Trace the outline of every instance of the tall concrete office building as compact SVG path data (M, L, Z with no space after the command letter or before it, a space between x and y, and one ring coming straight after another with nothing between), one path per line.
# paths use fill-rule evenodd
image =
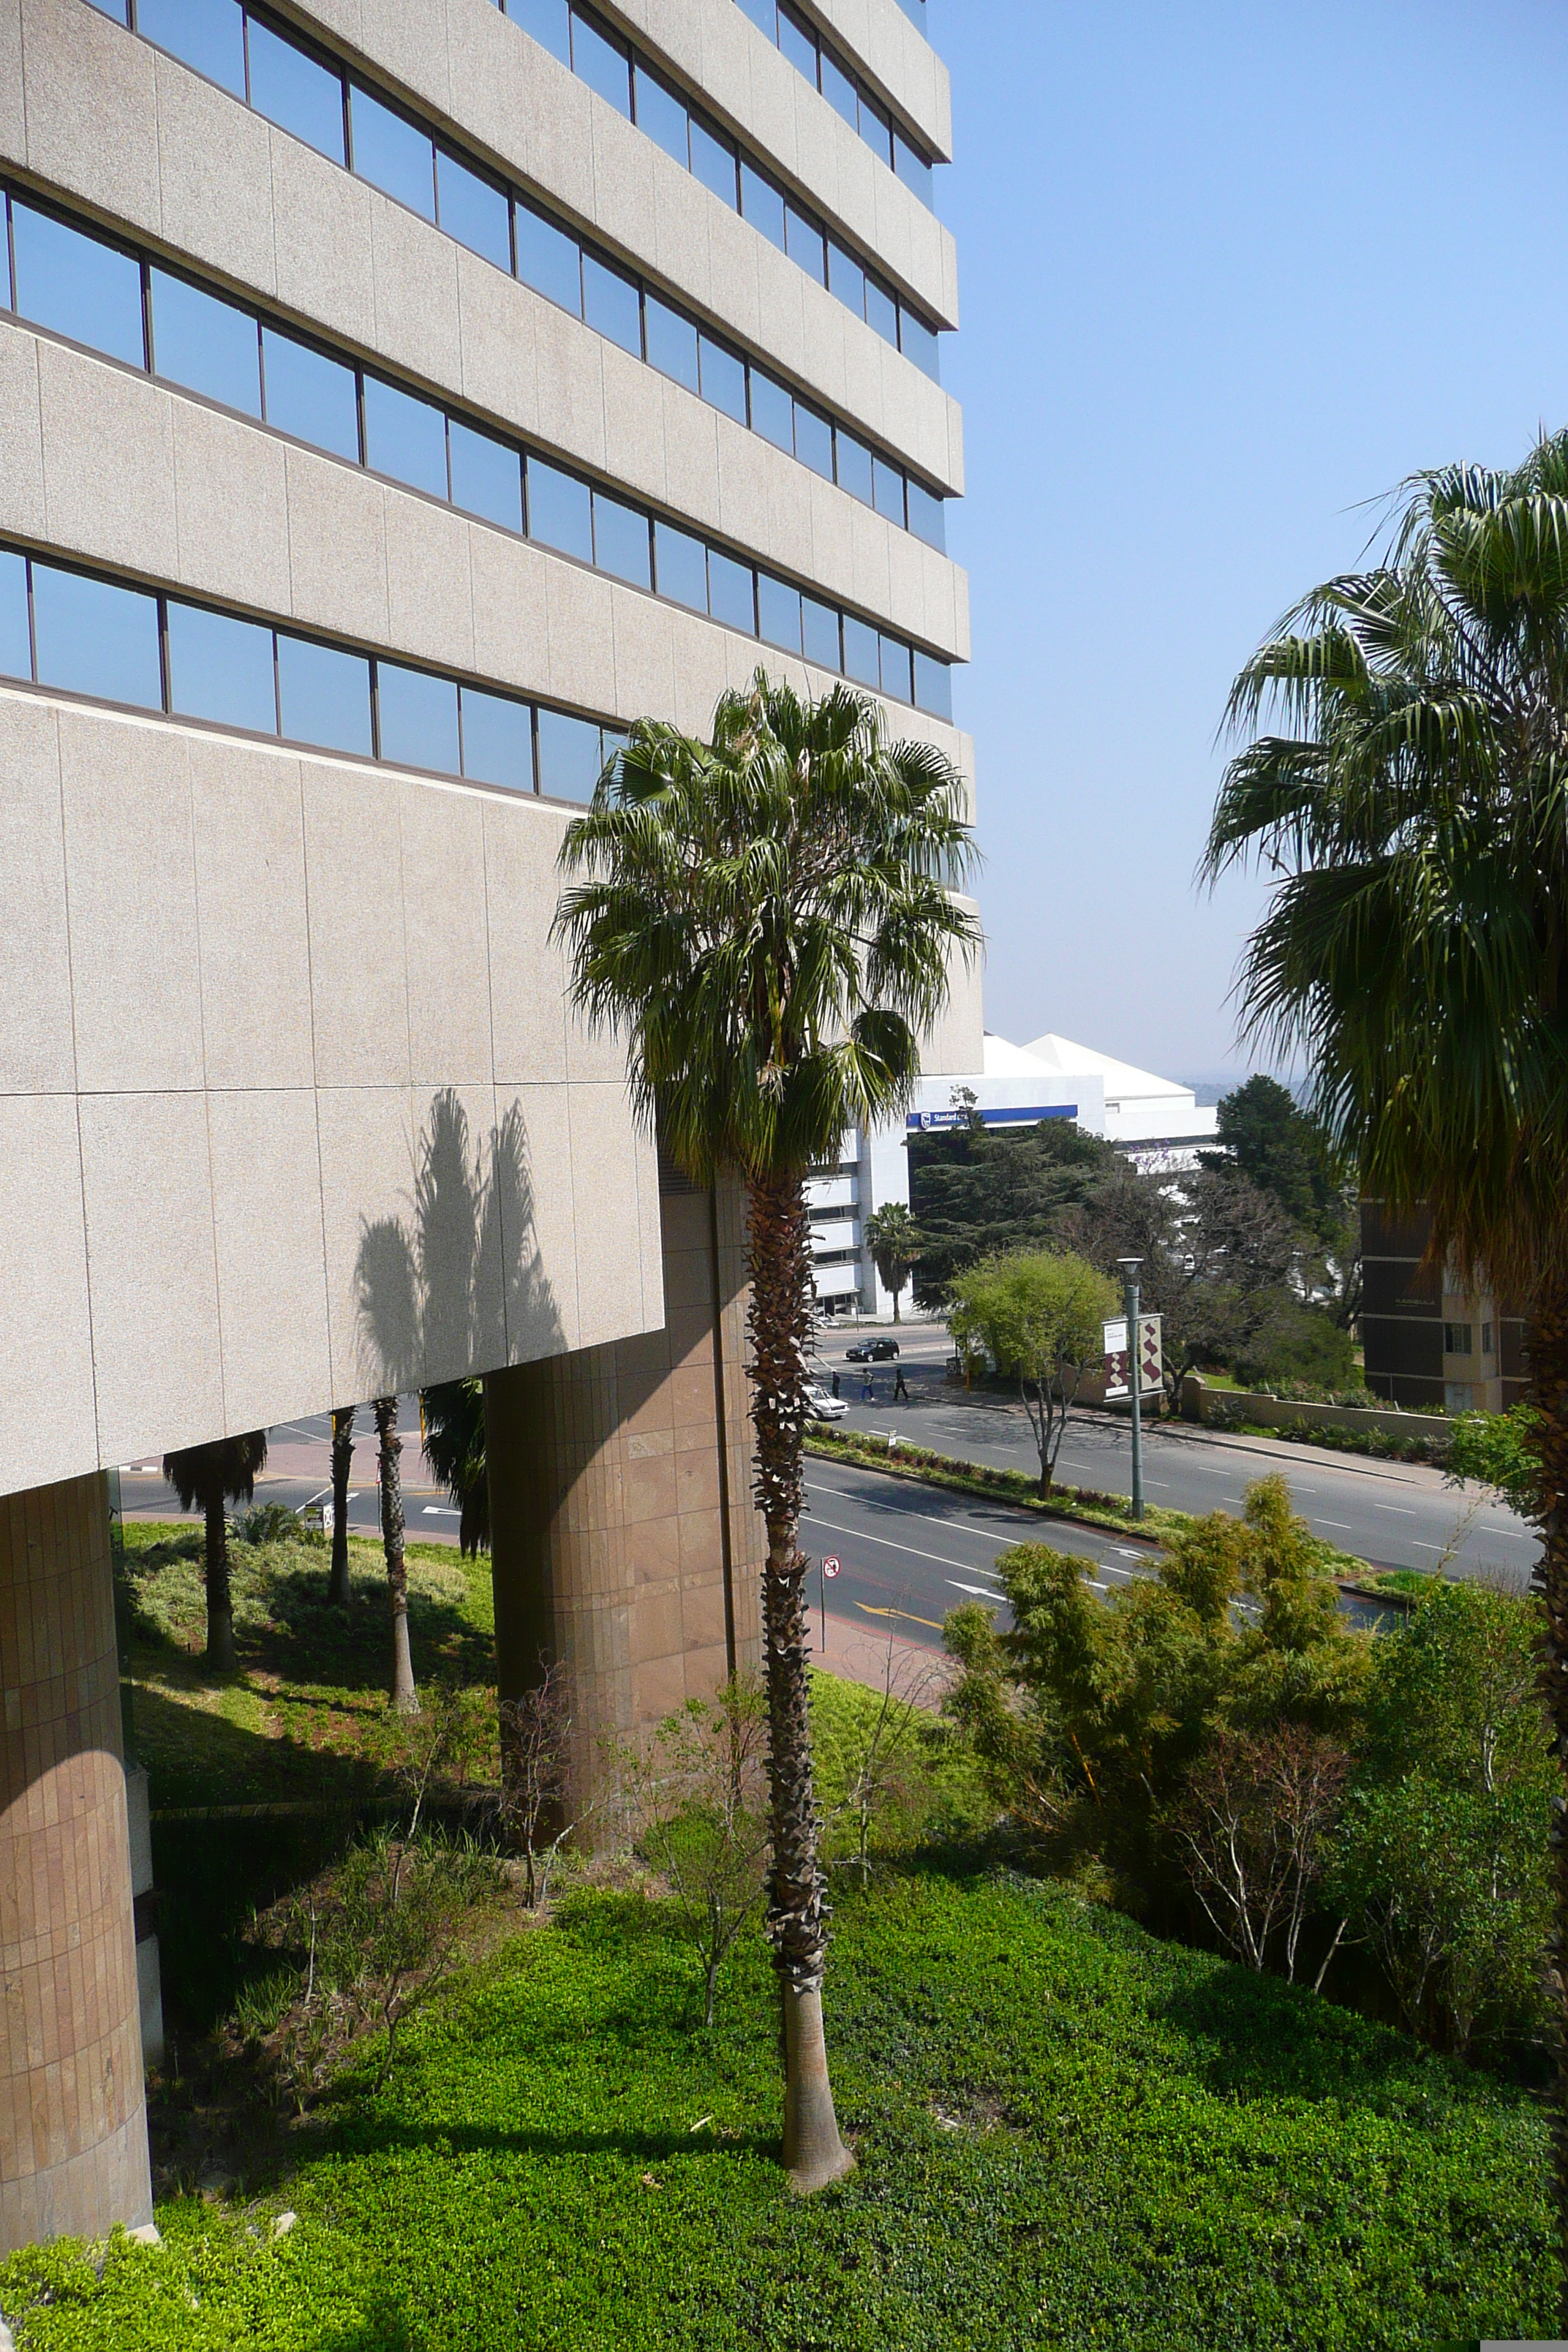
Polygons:
M943 503L962 488L961 430L936 356L956 317L954 249L931 203L949 140L948 87L914 0L0 0L0 2246L149 2217L136 1965L140 1909L128 1847L106 1474L168 1449L472 1371L490 1380L502 1683L552 1650L571 1664L583 1728L631 1730L756 1654L756 1528L749 1500L739 1202L686 1188L631 1120L621 1046L575 1024L550 931L562 833L627 723L647 714L697 730L760 663L816 692L847 676L969 770L948 694L967 633L964 582L944 553ZM937 1072L979 1066L977 981L927 1055Z

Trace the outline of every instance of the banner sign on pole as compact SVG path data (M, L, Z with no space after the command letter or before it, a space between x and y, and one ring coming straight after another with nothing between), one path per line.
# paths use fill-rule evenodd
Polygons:
M1127 1318L1106 1319L1103 1328L1106 1376L1105 1398L1108 1402L1128 1399L1131 1394ZM1163 1388L1162 1318L1155 1316L1138 1318L1140 1396L1159 1395Z

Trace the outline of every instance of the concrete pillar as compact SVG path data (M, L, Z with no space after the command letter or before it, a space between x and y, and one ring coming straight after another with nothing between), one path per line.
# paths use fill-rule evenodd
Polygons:
M95 1475L0 1499L0 2253L63 2234L101 2238L116 2221L140 2227L152 2216L106 1477Z
M631 1741L691 1696L710 1698L733 1671L759 1670L762 1526L751 1504L752 1444L745 1377L742 1200L737 1186L699 1192L667 1167L660 1170L666 1329L491 1375L486 1384L499 1684L502 1699L518 1696L535 1679L541 1656L567 1664L574 1718L572 1805L581 1812L602 1785L604 1738Z

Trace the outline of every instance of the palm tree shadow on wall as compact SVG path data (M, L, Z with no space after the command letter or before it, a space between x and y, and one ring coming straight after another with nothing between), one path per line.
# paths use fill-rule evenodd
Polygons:
M515 1103L490 1133L488 1157L473 1145L467 1112L450 1087L436 1097L425 1129L416 1140L409 1214L363 1221L355 1269L356 1311L366 1393L403 1392L565 1350L568 1342L539 1249L527 1134L521 1107Z

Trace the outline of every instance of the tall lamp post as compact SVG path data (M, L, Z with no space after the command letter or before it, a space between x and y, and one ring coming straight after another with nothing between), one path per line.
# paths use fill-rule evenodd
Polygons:
M1143 1516L1143 1495L1141 1417L1141 1354L1139 1327L1141 1256L1127 1256L1117 1260L1124 1283L1131 1419L1131 1519L1141 1521Z

